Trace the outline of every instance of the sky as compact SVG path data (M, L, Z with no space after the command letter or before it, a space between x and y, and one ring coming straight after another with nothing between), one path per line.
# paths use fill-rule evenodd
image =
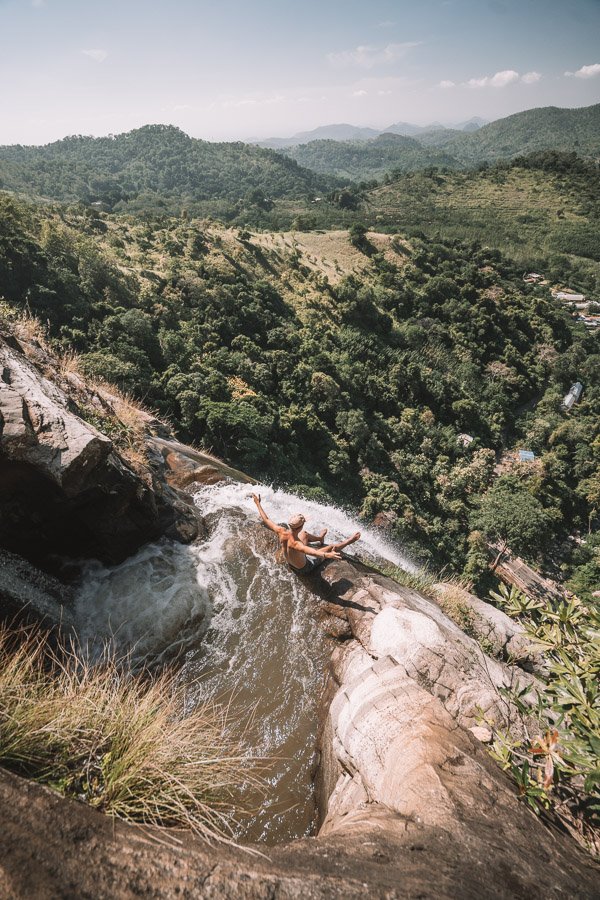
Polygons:
M192 136L210 140L245 140L288 135L322 125L343 122L382 129L400 120L418 124L462 122L476 115L490 120L538 106L580 107L600 102L600 0L247 0L0 0L0 144L43 144L72 134L114 135L150 123L175 124Z

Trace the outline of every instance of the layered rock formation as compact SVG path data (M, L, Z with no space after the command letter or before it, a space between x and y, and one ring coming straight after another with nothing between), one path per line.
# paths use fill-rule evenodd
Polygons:
M135 466L96 425L101 422L126 434L135 430L121 421L117 409L120 400L101 388L93 389L74 373L61 371L59 361L17 325L0 337L0 545L48 569L53 567L53 556L94 557L106 562L119 562L143 544L164 534L182 541L193 540L202 530L196 510L183 494L169 486L163 477L164 462L150 457L142 446ZM146 432L166 429L141 410L136 410L136 439L143 444Z
M348 562L332 563L322 571L317 585L324 598L326 621L343 620L346 640L334 651L329 689L325 702L319 787L322 822L318 837L371 832L376 845L384 833L404 854L412 835L422 851L436 854L435 872L425 884L425 896L594 896L597 873L570 837L552 832L518 800L515 786L499 770L474 735L486 736L485 722L519 736L528 724L507 697L506 689L529 689L533 701L536 678L519 666L485 654L478 642L464 634L433 601L382 576L359 570ZM474 604L481 621L487 621L486 650L495 646L499 657L505 654L507 645L520 652L520 664L530 665L530 649L504 614L480 602Z

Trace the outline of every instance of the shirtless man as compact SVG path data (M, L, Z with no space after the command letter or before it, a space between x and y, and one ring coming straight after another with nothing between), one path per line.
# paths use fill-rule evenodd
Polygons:
M319 535L313 535L303 529L306 520L302 514L296 514L289 519L289 528L278 525L268 518L262 507L260 495L252 494L252 498L256 505L260 516L265 525L278 536L287 563L297 574L306 575L316 568L320 563L307 558L307 556L316 557L322 560L327 559L341 559L340 550L360 539L360 531L343 541L324 546L324 539L327 529L323 530ZM320 547L312 547L312 543L320 544Z

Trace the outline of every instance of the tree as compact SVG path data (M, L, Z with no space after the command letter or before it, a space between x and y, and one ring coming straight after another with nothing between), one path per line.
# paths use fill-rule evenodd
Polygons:
M542 548L550 517L539 501L528 491L526 486L514 476L507 475L499 478L481 499L479 506L472 518L472 527L484 533L488 540L500 545L492 570L496 568L502 555L508 548L520 555L534 555Z
M349 236L351 244L362 252L369 254L374 249L367 238L367 228L364 224L356 223L349 228Z

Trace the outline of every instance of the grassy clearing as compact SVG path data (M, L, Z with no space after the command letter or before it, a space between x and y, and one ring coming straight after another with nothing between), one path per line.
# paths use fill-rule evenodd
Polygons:
M236 821L235 800L248 788L259 788L258 761L247 756L240 741L232 739L226 709L211 703L201 704L185 715L186 694L173 671L154 676L132 674L108 653L97 665L85 661L64 645L52 651L44 634L36 629L13 630L0 626L0 765L52 787L66 796L82 800L105 813L132 822L189 829L210 840L230 837Z
M405 233L424 232L431 240L442 234L447 239L477 241L500 250L525 268L559 252L572 254L574 259L589 272L598 275L598 262L585 251L583 238L573 244L570 234L586 234L589 229L595 228L593 215L575 179L541 171L515 168L503 172L491 171L463 173L417 173L377 187L367 195L365 218L382 228L394 227Z

